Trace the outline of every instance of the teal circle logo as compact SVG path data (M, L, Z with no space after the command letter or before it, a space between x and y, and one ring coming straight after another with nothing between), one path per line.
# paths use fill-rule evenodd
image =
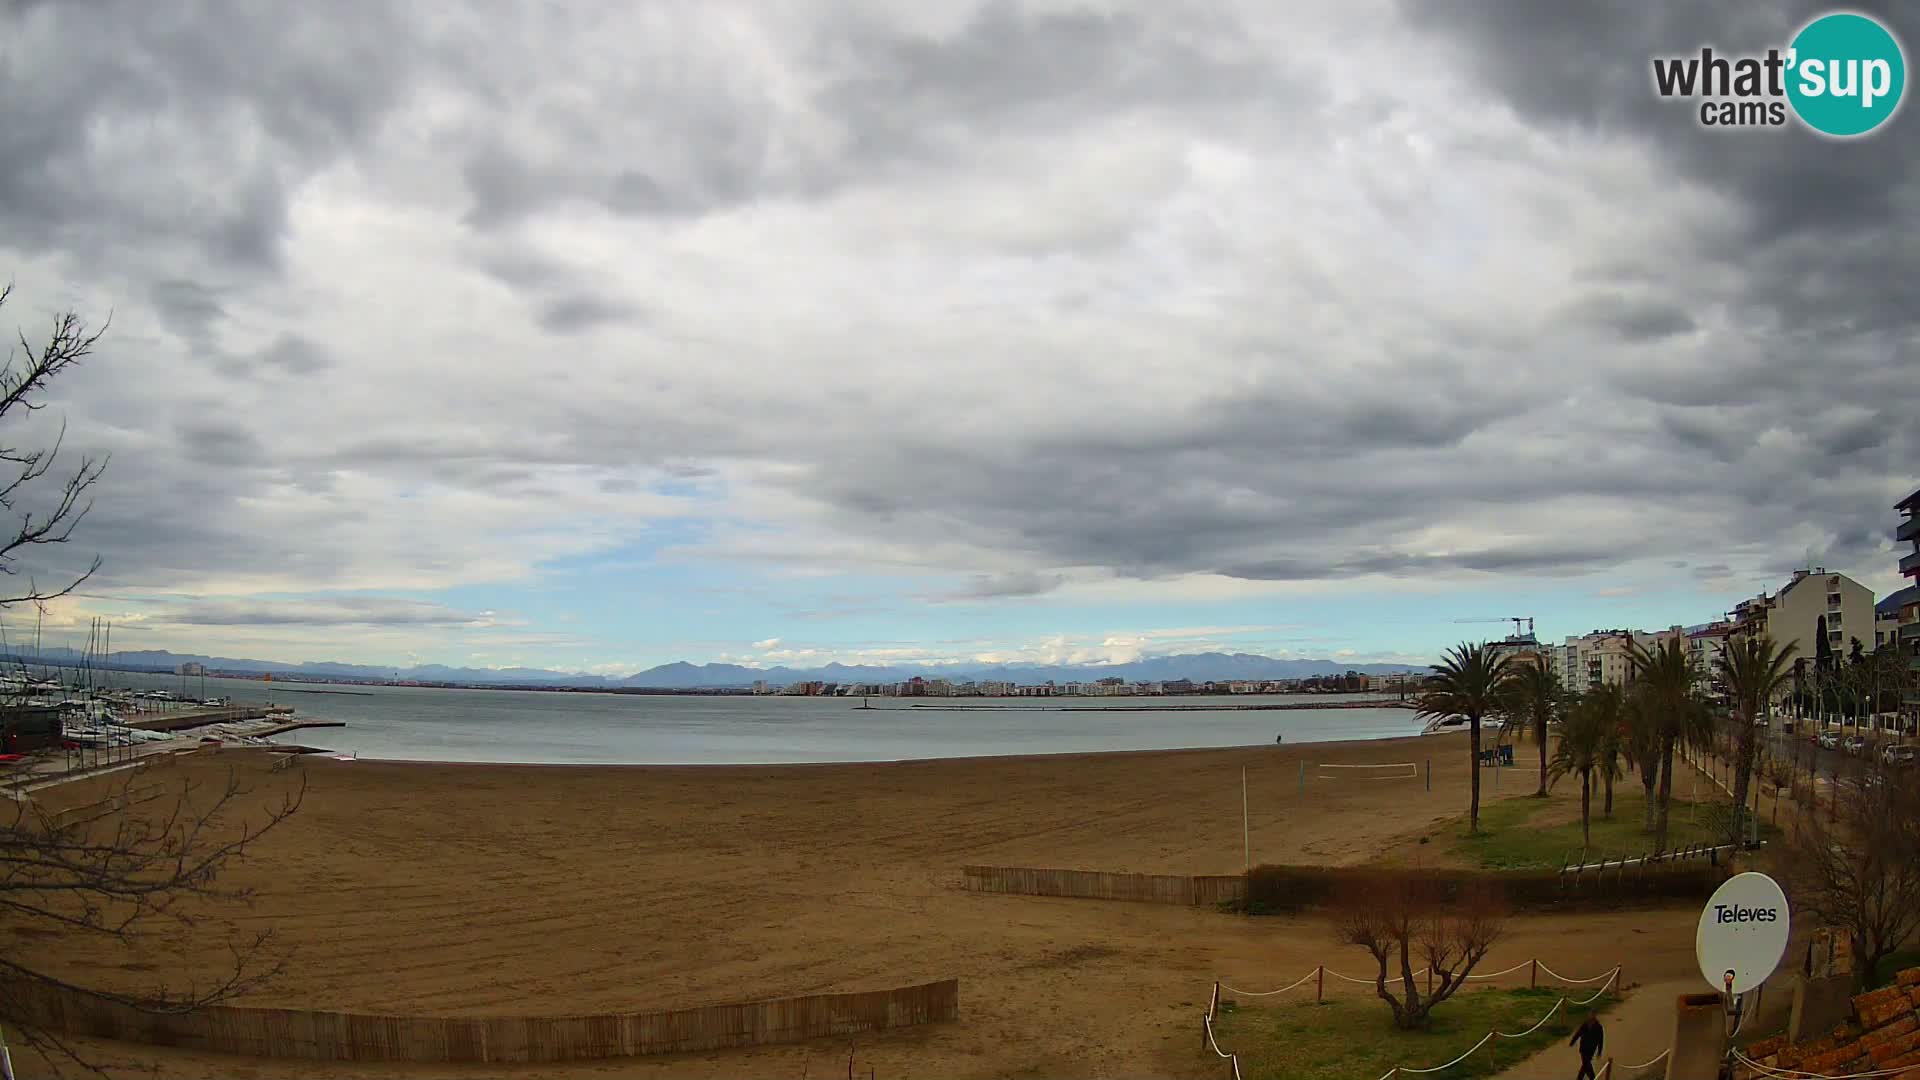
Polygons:
M1787 94L1795 112L1809 127L1832 137L1850 137L1869 133L1894 115L1902 100L1905 82L1904 56L1898 41L1881 23L1860 14L1845 12L1825 15L1806 25L1791 42Z

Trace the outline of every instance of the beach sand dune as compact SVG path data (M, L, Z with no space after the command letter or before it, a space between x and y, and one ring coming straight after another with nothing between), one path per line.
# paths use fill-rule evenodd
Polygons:
M973 895L958 889L963 863L990 863L1175 874L1236 873L1242 867L1241 770L1247 770L1253 860L1345 864L1367 861L1464 812L1468 774L1461 735L1384 742L822 766L650 767L443 765L307 759L304 807L232 871L230 883L258 891L251 909L221 913L236 931L270 927L290 958L286 974L247 999L250 1004L416 1014L549 1014L662 1009L836 990L873 989L957 976L962 980L962 1022L860 1041L858 1070L884 1076L1210 1076L1194 1058L1195 1018L1216 975L1252 990L1283 984L1323 961L1357 970L1364 955L1332 945L1323 923L1139 904ZM842 1043L523 1070L275 1064L111 1047L108 1055L211 1076L791 1076L843 1074L848 1047ZM1583 974L1612 966L1629 942L1646 979L1686 973L1691 962L1690 913L1641 913L1579 918L1579 936L1564 917L1521 920L1503 955L1554 957ZM152 971L212 972L221 953L207 938L134 956L99 945L33 939L30 946L69 972L122 974L133 989ZM208 755L153 770L151 778L218 780L238 767L261 806L300 769L270 774L256 753ZM1434 780L1323 779L1311 766L1302 792L1301 763L1427 762ZM1528 793L1525 768L1505 771L1505 796Z

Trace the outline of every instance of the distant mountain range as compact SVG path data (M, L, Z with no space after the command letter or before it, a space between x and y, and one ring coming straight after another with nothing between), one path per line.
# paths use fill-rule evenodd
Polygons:
M1007 665L953 664L868 666L833 663L814 668L758 668L726 663L693 664L684 661L661 665L624 677L528 668L487 669L425 665L397 668L329 662L290 663L149 651L115 651L110 666L115 669L173 672L185 663L203 664L210 673L267 674L368 682L402 681L495 685L597 686L672 689L745 689L761 679L774 686L813 680L838 683L890 683L916 677L1037 683L1087 682L1112 676L1135 682L1185 680L1204 681L1294 679L1353 671L1377 675L1421 668L1402 664L1349 664L1323 659L1279 659L1256 654L1211 652L1157 657L1126 663L1077 665ZM48 648L36 656L14 654L6 658L8 665L75 667L87 662L84 653L66 648Z

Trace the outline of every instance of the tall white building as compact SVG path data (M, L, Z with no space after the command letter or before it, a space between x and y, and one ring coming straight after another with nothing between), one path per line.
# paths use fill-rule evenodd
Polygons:
M1624 685L1632 671L1629 657L1630 643L1638 643L1643 649L1652 650L1657 641L1654 635L1639 631L1616 629L1594 631L1586 635L1568 637L1555 652L1563 685L1571 691L1580 692L1602 685Z
M1779 646L1794 645L1794 656L1811 660L1818 654L1820 636L1824 632L1829 649L1842 657L1849 653L1852 639L1861 640L1863 650L1871 650L1875 643L1875 606L1872 591L1847 576L1818 567L1794 571L1790 580L1773 596L1762 595L1739 604L1733 612L1733 634L1767 633Z

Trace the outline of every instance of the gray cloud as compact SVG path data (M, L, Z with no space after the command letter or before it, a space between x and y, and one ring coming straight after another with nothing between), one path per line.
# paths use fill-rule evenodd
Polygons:
M558 297L543 304L537 320L543 328L555 333L570 334L592 329L603 324L624 322L634 318L640 313L634 305L586 293L580 293Z
M1814 9L1764 4L1566 7L1513 1L1463 9L1127 10L1104 13L1002 2L942 7L788 5L744 15L694 7L477 10L428 18L403 5L263 14L241 4L165 14L143 3L12 6L0 14L16 63L0 71L0 256L40 307L7 310L25 323L66 302L116 321L99 354L55 390L73 449L117 451L84 538L109 557L101 585L228 596L229 616L302 611L251 598L307 590L411 590L527 580L568 557L655 545L662 520L692 514L678 558L764 560L785 569L920 577L894 595L975 602L1050 595L1079 582L1160 584L1198 573L1260 581L1569 574L1641 563L1714 581L1813 557L1866 568L1882 565L1891 504L1920 456L1913 382L1920 166L1911 110L1881 137L1837 146L1792 130L1713 139L1648 87L1653 53L1769 45ZM303 625L442 625L432 613L306 609ZM871 610L853 599L798 607L795 618Z
M180 626L442 627L473 627L489 625L496 621L493 612L461 612L437 604L374 598L347 597L327 602L295 601L250 602L197 602L163 608L157 620Z

